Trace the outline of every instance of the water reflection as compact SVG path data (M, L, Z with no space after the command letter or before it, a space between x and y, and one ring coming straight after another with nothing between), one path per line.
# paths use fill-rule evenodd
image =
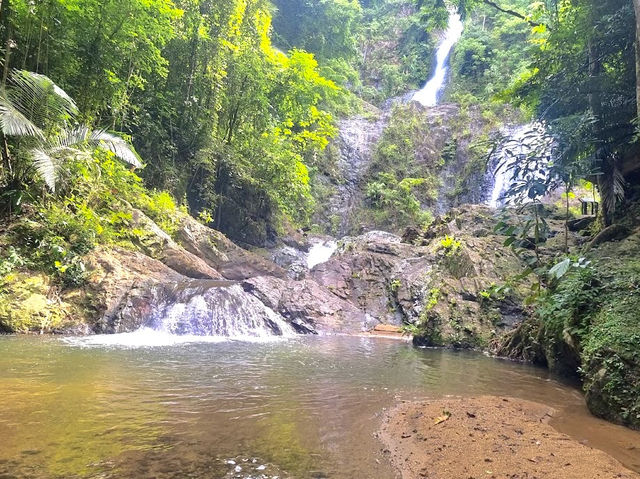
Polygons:
M5 410L0 420L0 473L15 477L137 477L269 477L394 478L374 436L384 409L398 399L485 394L509 395L543 402L564 411L557 420L559 428L617 455L626 465L640 464L640 435L599 421L586 414L579 391L551 379L544 370L489 358L477 353L416 349L403 342L365 338L331 337L262 344L229 342L138 349L73 347L55 338L0 338L0 392L5 400Z

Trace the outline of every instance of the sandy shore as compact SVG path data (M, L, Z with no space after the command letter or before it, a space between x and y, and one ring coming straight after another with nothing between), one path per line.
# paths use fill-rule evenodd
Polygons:
M588 447L557 431L547 423L555 411L541 404L512 398L484 396L475 398L452 398L414 402L402 402L387 414L379 435L384 445L384 451L401 474L402 479L494 479L563 479L630 478L639 479L640 475L625 468L617 461L603 452Z

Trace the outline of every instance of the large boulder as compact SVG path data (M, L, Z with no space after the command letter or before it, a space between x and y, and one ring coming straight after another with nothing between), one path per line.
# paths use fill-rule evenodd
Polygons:
M374 325L368 324L366 315L351 303L335 296L314 281L308 280L297 281L280 279L270 276L250 278L242 283L245 290L259 299L267 306L277 312L290 322L301 333L358 333L369 329Z
M374 322L399 326L408 325L417 341L423 344L468 347L485 346L496 334L512 328L523 319L524 313L511 298L489 300L486 290L507 278L520 272L524 266L517 256L508 248L503 246L504 238L493 232L493 211L483 206L471 206L461 210L456 210L438 219L430 229L423 231L414 229L402 238L388 233L373 231L360 236L344 238L338 250L329 261L314 268L311 274L318 283L340 298L350 302L370 317Z
M136 245L149 256L160 261L173 270L187 277L197 279L221 279L221 275L201 257L187 250L179 245L164 231L154 222L139 210L133 208L132 213L133 227L139 232L136 236Z
M181 220L180 226L176 234L177 242L187 251L200 258L213 268L219 272L222 277L231 280L241 280L257 276L267 275L282 278L286 277L286 271L269 260L237 246L223 234L200 223L189 215L184 215Z
M160 261L138 252L117 248L106 248L98 247L85 258L89 274L87 282L83 287L67 291L64 296L67 301L82 305L88 322L96 333L113 333L135 330L139 325L138 320L125 311L132 309L140 310L143 306L150 308L152 297L150 292L154 286L184 280L185 276L172 269Z

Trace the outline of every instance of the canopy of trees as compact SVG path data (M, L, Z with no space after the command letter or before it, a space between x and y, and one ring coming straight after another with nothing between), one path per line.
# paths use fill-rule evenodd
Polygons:
M241 239L256 242L264 241L273 218L303 222L311 207L308 168L336 130L331 112L344 92L334 83L321 75L313 55L294 48L287 54L271 46L271 4L265 0L237 0L214 2L207 0L49 0L35 3L25 0L2 1L2 41L4 48L4 84L11 83L9 71L16 68L45 74L76 99L80 117L85 123L129 134L147 165L143 173L150 186L170 189L177 198L186 198L194 213L210 210L214 224Z
M357 97L378 103L419 86L428 77L438 36L433 34L446 24L447 4L437 0L45 0L1 0L0 30L2 89L11 88L13 69L46 75L77 101L76 121L90 128L108 129L130 139L146 164L143 175L149 187L169 190L196 214L202 212L214 225L244 243L263 244L280 224L306 224L313 205L310 183L324 157L319 154L336 134L335 117L350 112ZM637 156L638 37L637 0L552 0L530 4L525 0L460 0L455 5L466 19L466 31L452 59L453 84L449 98L484 103L509 100L546 123L560 150L556 162L560 174L595 178L604 197L605 222L609 222L638 163ZM6 138L6 157L19 150L21 140ZM0 188L8 189L9 175L1 174ZM62 119L61 129L70 126L69 119ZM49 140L60 132L49 131Z

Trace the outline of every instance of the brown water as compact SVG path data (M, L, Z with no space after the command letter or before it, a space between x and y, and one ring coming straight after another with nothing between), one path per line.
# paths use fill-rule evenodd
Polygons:
M306 338L267 343L226 342L185 344L147 348L79 347L55 338L0 337L0 395L4 407L0 419L0 478L283 478L391 479L395 476L383 457L374 434L384 411L398 399L485 394L505 395L543 402L560 410L555 422L560 429L589 444L604 449L632 469L640 470L640 434L595 419L586 412L580 392L549 377L545 370L493 359L475 353L417 349L404 342L373 338L342 337Z

